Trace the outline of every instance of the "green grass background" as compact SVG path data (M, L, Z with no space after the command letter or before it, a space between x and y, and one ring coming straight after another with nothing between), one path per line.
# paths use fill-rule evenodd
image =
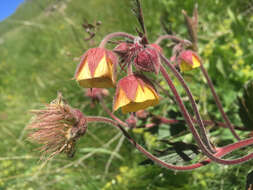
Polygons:
M45 190L49 189L58 190L73 189L77 190L110 189L135 190L154 189L161 190L210 189L239 190L244 188L247 174L252 168L252 161L238 166L224 166L212 164L197 170L188 172L175 172L167 170L156 165L143 166L138 164L146 159L127 142L122 140L120 133L109 126L97 125L90 126L88 134L79 141L77 153L73 159L69 159L62 155L58 156L43 167L39 159L40 153L35 150L37 146L27 141L25 128L31 117L28 110L38 108L43 104L48 103L56 97L57 91L61 91L71 105L80 109L87 115L106 115L100 108L90 108L89 100L84 95L84 90L78 86L72 78L80 56L89 48L97 45L104 35L111 32L120 31L135 33L135 29L138 25L134 16L131 11L132 4L130 0L26 0L12 16L0 23L0 185L0 189L7 190ZM191 13L195 3L199 5L200 24L199 39L200 53L213 80L217 91L230 118L235 124L242 124L237 113L238 108L236 100L241 91L243 84L253 77L252 65L253 59L253 26L252 1L245 0L241 1L217 0L180 0L176 1L168 0L142 0L143 8L148 35L151 41L164 32L161 26L161 18L171 30L180 36L187 37L187 33L181 12L182 8ZM185 76L199 103L201 112L206 119L211 116L220 120L220 116L205 83L199 75L199 70ZM102 22L93 41L88 42L83 40L87 35L81 26L84 20L91 23L98 21ZM105 167L112 153L121 140L123 144L114 158L108 172L105 172ZM231 141L232 137L226 130L217 130L215 139L218 143L220 138ZM176 109L174 105L164 104L153 110L158 114L164 114L163 110ZM109 107L113 98L107 97L106 101ZM169 55L169 50L165 50L165 54Z

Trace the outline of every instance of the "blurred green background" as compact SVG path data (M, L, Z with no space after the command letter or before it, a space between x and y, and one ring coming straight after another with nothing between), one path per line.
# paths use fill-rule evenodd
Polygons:
M64 96L72 106L80 109L87 115L107 115L99 107L91 108L89 99L84 96L84 90L78 86L72 78L80 57L88 48L96 46L106 33L118 31L123 31L135 34L135 28L139 26L131 10L132 6L131 0L27 0L12 16L0 23L0 173L0 189L7 190L45 190L49 189L60 190L68 189L83 190L103 189L138 190L148 189L152 190L223 189L235 190L244 189L247 174L252 168L252 161L236 166L225 166L214 164L189 172L176 172L167 170L156 165L140 165L146 159L126 141L117 130L109 126L99 125L91 125L87 134L78 142L78 149L74 158L70 159L62 155L58 156L43 167L39 160L40 154L35 148L39 147L27 141L25 128L31 117L29 110L38 108L54 99L58 91L62 92ZM234 124L242 125L238 113L237 96L241 94L243 85L253 77L253 16L252 12L253 2L249 0L176 0L141 0L149 39L154 40L160 35L165 33L161 21L174 33L187 39L187 32L181 10L185 9L191 15L195 3L198 3L200 20L199 37L199 52L221 98L225 110ZM184 74L198 102L199 108L203 117L222 120L205 82L198 70ZM219 129L214 131L211 139L218 144L232 143L233 139L228 130ZM95 38L89 41L83 40L89 36L82 27L83 22L94 23L101 20L102 24L97 29ZM150 110L157 114L166 116L169 111L178 111L175 105L168 103L168 99L164 98L162 104ZM133 134L142 144L147 146L157 135L144 130L136 130ZM165 55L170 55L170 51L163 42ZM108 97L105 102L111 107L112 98ZM176 82L180 92L184 95L183 91ZM112 163L107 164L113 154ZM115 90L109 90L112 95ZM247 136L242 132L243 137Z

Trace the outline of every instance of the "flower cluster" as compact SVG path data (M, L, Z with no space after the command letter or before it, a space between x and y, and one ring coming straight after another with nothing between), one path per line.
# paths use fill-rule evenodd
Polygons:
M75 77L76 81L83 87L88 88L105 88L114 87L116 83L116 70L118 63L118 59L116 54L120 57L121 61L120 65L123 70L126 65L130 68L133 64L137 71L146 71L158 73L160 64L159 54L162 50L157 44L142 46L138 41L134 43L120 43L114 50L114 52L101 47L89 49L84 55L79 65L76 70ZM119 80L116 86L116 94L115 94L113 110L115 111L119 108L121 108L123 113L134 112L158 104L159 98L154 86L143 74L132 73L132 67L126 76Z
M43 109L32 111L35 115L34 119L28 127L31 130L29 138L42 144L41 150L52 157L57 154L63 152L69 156L73 156L76 141L85 134L88 122L101 122L110 124L119 129L125 136L138 150L157 163L169 169L182 170L189 170L204 166L212 161L222 164L230 165L237 164L247 161L253 158L253 153L233 160L223 159L222 157L233 151L253 144L253 138L241 140L223 109L220 100L215 91L213 84L201 62L200 58L191 48L197 51L197 24L198 18L196 8L192 19L183 11L187 24L188 30L192 41L183 40L176 36L170 35L161 36L153 43L149 43L147 37L141 10L139 10L139 15L138 19L142 27L143 33L139 32L139 36L135 36L122 32L118 32L107 35L102 41L98 47L87 50L82 57L81 61L76 70L74 77L80 86L87 88L86 92L86 96L90 97L93 102L101 100L103 109L114 119L112 120L107 118L94 116L85 116L77 109L71 108L63 99L60 93L56 100L52 102ZM122 126L132 128L136 128L138 123L137 119L142 120L144 122L151 121L147 118L152 116L151 123L145 125L146 129L161 124L175 124L181 122L180 120L164 118L145 111L146 108L159 104L159 96L154 85L145 74L149 73L161 74L167 83L173 95L167 94L178 105L184 120L196 141L197 147L207 158L203 161L187 166L181 166L170 164L153 155L135 141ZM184 80L181 72L188 71L200 67L214 98L216 104L225 122L225 123L203 120L196 102L192 94L190 89ZM215 147L206 134L205 125L215 125L216 123L229 129L238 142L222 147ZM113 88L116 87L113 103L113 111L121 109L122 113L136 112L131 114L124 122L112 113L103 102L103 97L108 95L109 91L103 88ZM183 88L191 104L194 116L186 107L174 83L163 64L167 66ZM163 54L163 50L158 44L165 39L169 39L175 42L172 52L172 56L168 60ZM105 48L105 44L115 37L124 37L128 39L127 41L119 41L112 51ZM117 69L118 65L126 74L117 80ZM184 142L169 143L173 145L179 144L188 147ZM198 129L194 128L198 125Z
M105 88L116 87L116 93L114 97L114 101L113 110L115 111L119 108L121 108L123 113L134 112L155 105L159 103L159 96L154 86L142 72L151 72L158 74L160 70L161 62L160 55L163 51L161 47L157 43L149 44L143 42L144 40L140 37L132 37L132 41L120 42L113 50L109 50L104 47L104 44L98 47L87 50L82 57L81 61L77 68L74 76L79 85L85 88ZM177 48L178 55L176 57L177 63L181 71L188 71L200 66L200 60L196 53L190 50L185 50L180 46L176 46L182 48ZM117 82L116 79L117 72L116 72L118 64L122 71L127 71L127 76L124 77ZM132 72L134 68L136 72Z

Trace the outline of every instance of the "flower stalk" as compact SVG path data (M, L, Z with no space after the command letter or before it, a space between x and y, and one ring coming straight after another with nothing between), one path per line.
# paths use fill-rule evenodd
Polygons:
M86 119L88 123L100 122L109 124L110 125L119 129L131 144L132 144L142 153L150 159L156 163L160 165L169 169L175 170L179 170L183 171L195 169L203 166L211 162L212 161L217 161L218 163L223 162L223 164L237 164L248 161L249 160L253 158L253 153L243 157L237 159L231 160L225 160L218 158L224 156L234 151L239 149L253 144L253 138L251 138L238 142L220 148L216 148L217 152L211 156L213 158L210 158L198 163L186 166L180 166L169 164L163 161L149 152L135 141L128 133L127 131L116 122L108 118L103 117L91 116L86 116Z
M206 134L206 131L201 117L194 99L193 96L190 91L183 78L180 74L170 62L161 54L160 55L161 59L165 62L170 69L179 81L185 90L188 96L193 108L194 112L196 116L202 138L205 144L208 148L209 150L214 152L214 151L210 143ZM161 64L161 72L171 89L176 99L176 100L179 105L183 115L187 122L189 127L193 130L194 126L192 123L191 117L190 117L188 112L183 104L183 103L173 83L164 67Z

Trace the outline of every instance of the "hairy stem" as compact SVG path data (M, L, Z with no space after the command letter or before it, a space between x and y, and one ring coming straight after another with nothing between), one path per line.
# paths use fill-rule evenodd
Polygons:
M232 160L227 160L221 159L217 157L207 149L205 145L202 141L197 131L194 126L190 116L185 107L175 87L165 69L161 64L161 71L165 78L173 93L174 94L179 106L186 121L197 143L199 147L206 156L213 161L221 164L228 165L238 164L244 162L245 162L253 158L253 153L252 153L240 158Z
M187 94L192 105L193 110L196 116L198 125L200 130L201 136L205 144L210 151L214 152L207 137L205 128L201 117L199 112L195 101L191 92L180 73L176 70L174 66L161 54L160 55L161 59L165 62L176 77L179 81L185 90ZM161 71L164 77L167 81L171 89L172 87L173 89L174 85L172 81L168 75L164 67L161 64ZM184 113L185 111L189 117L190 117L187 111L184 106ZM191 117L190 120L192 123ZM180 96L179 97L181 100ZM174 94L175 96L175 93ZM182 109L181 110L183 111Z
M223 107L219 98L216 92L215 91L214 86L207 72L202 63L202 62L201 60L201 65L200 67L203 74L207 81L208 85L210 88L215 101L218 108L229 129L233 135L237 140L240 140L240 138L237 134L228 117L223 109Z
M160 44L163 40L168 39L173 40L173 41L187 45L192 45L192 43L190 41L182 39L176 36L172 35L165 35L158 37L158 38L155 42L155 44Z
M169 169L176 170L191 170L205 165L211 162L212 159L206 159L205 161L190 165L186 166L178 166L170 164L167 163L161 160L160 159L149 152L135 141L128 133L127 131L116 122L108 118L102 117L91 116L87 116L85 117L88 123L99 122L106 123L111 125L117 128L121 131L131 144L132 144L141 152L150 159L155 162L162 166L163 166ZM253 144L253 138L250 138L245 140L217 149L218 151L215 155L219 157L225 156L227 154L233 151ZM239 164L239 163L247 161L253 157L253 153L244 157L234 160L225 160L223 161L230 162L229 164ZM222 160L218 158L214 156L217 159Z
M101 42L99 46L99 47L103 47L101 48L105 47L105 46L108 42L110 40L113 38L118 37L124 37L128 38L132 40L134 40L136 37L130 34L123 32L114 32L116 33L111 33L104 37L104 38Z

